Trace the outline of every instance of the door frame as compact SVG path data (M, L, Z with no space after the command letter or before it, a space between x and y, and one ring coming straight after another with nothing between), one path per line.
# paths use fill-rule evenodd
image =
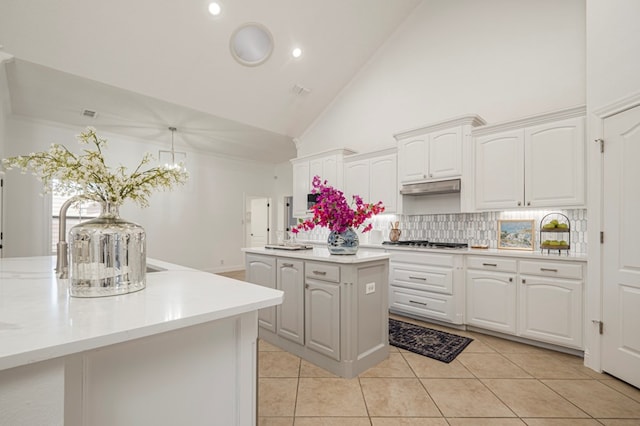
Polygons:
M640 91L591 111L588 122L591 130L587 133L591 136L587 143L588 169L587 194L588 200L587 204L589 219L587 234L589 245L588 252L586 298L586 308L584 314L584 333L585 341L584 364L594 370L602 372L602 339L599 333L599 322L603 320L603 287L604 283L603 268L603 256L602 247L600 243L600 233L603 228L603 159L598 141L604 138L604 121L608 118L624 111L640 106Z

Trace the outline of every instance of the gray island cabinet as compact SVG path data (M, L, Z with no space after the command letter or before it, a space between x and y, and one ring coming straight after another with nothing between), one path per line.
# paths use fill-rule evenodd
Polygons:
M260 338L333 373L342 377L351 378L382 361L388 357L388 293L389 255L385 253L371 252L362 249L355 255L330 255L326 248L315 248L311 250L290 251L258 248L245 248L246 281L284 291L283 304L260 310L258 316Z

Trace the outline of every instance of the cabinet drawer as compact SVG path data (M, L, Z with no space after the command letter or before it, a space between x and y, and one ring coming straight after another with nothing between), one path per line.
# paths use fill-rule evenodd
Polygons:
M390 309L399 312L405 312L424 317L450 322L455 322L455 312L453 300L453 296L402 288L390 286Z
M448 268L430 267L422 267L414 265L396 264L392 264L391 269L390 281L393 285L403 287L436 292L447 294L453 294L453 270Z
M544 276L569 278L578 279L582 279L583 275L583 270L582 265L578 263L562 262L549 262L527 261L520 261L520 274L526 274Z
M305 267L305 275L307 278L311 278L324 281L339 283L340 279L340 270L339 266L332 265L328 264L311 262L306 262Z
M399 251L390 251L391 255L390 263L408 263L422 265L432 265L446 267L454 267L456 264L456 256L454 255L431 253L415 253L397 250Z
M517 261L512 259L499 258L491 257L481 257L469 256L467 259L467 269L475 269L491 271L517 272Z

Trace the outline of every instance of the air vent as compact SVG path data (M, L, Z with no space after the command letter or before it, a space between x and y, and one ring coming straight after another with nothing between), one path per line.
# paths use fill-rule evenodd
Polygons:
M297 84L295 84L291 89L294 94L299 95L304 95L309 93L312 91L309 89L304 87Z
M98 114L96 111L91 110L87 109L85 109L82 111L82 115L86 117L92 118L96 118Z

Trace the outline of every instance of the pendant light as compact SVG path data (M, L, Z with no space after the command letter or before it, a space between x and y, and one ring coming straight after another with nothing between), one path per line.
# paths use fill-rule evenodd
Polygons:
M175 151L174 142L174 135L178 128L171 126L167 128L171 131L171 147L170 151L164 150L159 150L159 163L169 167L185 167L186 157L186 152Z

